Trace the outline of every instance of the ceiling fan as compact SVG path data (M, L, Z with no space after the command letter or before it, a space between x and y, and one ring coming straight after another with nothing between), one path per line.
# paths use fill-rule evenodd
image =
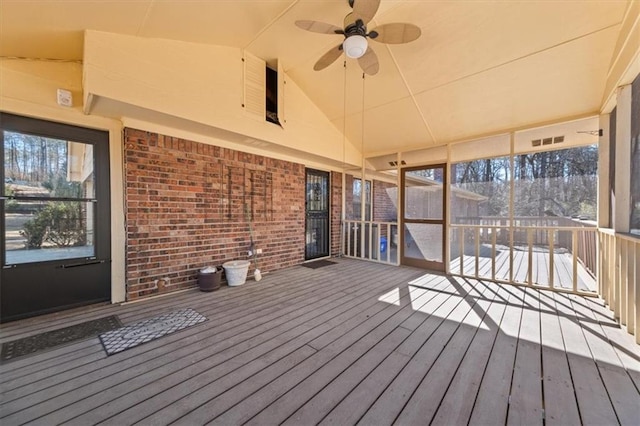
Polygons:
M379 8L380 0L348 0L349 5L354 10L344 17L344 28L322 22L310 20L299 20L295 22L296 26L307 31L325 34L339 34L344 36L344 40L337 46L331 49L320 58L314 65L314 70L318 71L327 67L337 60L344 51L347 56L358 60L359 65L366 74L373 75L379 71L379 64L377 56L372 48L368 44L367 38L381 43L394 44L407 43L417 39L421 34L420 28L410 23L391 23L382 25L368 32L366 26L373 18Z

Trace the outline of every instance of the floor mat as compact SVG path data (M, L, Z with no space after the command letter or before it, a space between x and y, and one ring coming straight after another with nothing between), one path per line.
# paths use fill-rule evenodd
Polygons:
M63 328L23 338L8 342L2 344L2 352L0 361L4 362L28 355L32 354L77 341L95 337L102 333L123 327L116 315L113 315Z
M306 263L303 263L302 266L307 268L316 269L322 267L332 265L337 263L332 261L326 260L319 260L317 261L310 262Z
M112 355L148 342L167 335L203 322L208 319L192 309L183 309L165 314L108 332L104 333L99 336L107 355Z

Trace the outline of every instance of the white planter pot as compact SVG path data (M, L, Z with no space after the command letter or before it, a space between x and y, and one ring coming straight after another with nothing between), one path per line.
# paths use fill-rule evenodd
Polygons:
M238 286L244 284L246 281L246 279L250 262L246 260L240 260L238 261L232 261L226 262L222 265L224 269L227 282L229 286Z

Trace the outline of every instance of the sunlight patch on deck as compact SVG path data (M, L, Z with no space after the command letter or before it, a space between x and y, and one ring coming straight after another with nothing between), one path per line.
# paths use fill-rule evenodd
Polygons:
M400 306L400 290L399 288L395 288L390 291L386 293L378 298L379 301L395 305Z

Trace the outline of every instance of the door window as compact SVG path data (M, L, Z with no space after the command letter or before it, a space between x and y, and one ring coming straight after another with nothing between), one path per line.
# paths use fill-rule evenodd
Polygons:
M75 258L91 258L95 256L94 231L95 226L94 153L92 144L68 141L5 130L3 134L4 140L4 176L3 197L5 201L4 218L5 240L5 254L3 265L9 265Z

